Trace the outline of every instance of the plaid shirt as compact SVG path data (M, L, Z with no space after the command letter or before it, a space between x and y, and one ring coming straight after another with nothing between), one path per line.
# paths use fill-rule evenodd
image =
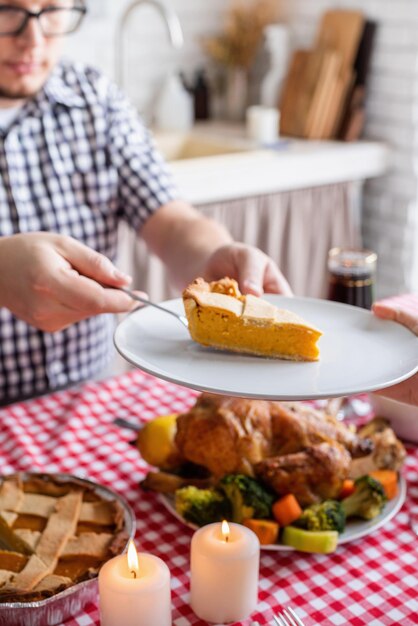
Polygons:
M42 90L26 103L7 130L0 132L0 236L36 231L50 231L68 235L114 260L116 255L118 222L123 219L137 232L150 215L161 206L175 198L177 194L163 161L153 146L152 140L133 109L112 84L96 71L62 62L53 72ZM108 364L112 351L113 315L103 315L84 320L61 332L47 334L14 317L9 310L2 308L0 312L0 404L69 385L98 375Z

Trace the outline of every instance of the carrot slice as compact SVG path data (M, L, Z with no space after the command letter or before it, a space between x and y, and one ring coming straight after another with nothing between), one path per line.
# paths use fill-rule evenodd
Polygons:
M252 530L257 536L260 542L260 544L264 545L273 544L277 543L279 530L279 524L271 520L259 519L255 519L251 518L243 521L243 525Z
M289 525L298 519L302 515L302 510L296 498L293 494L288 494L275 502L272 507L272 512L275 519L281 526L285 526Z
M392 470L375 470L369 473L369 475L381 483L385 491L388 501L396 497L398 493L398 475L396 471Z
M345 479L338 497L340 498L338 499L343 499L351 495L355 490L354 480L349 479Z

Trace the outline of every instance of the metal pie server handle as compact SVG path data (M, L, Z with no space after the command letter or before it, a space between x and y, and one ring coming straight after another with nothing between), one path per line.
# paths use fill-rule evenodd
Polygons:
M188 321L186 317L158 304L138 295L131 290L127 288L123 287L116 287L125 293L134 300L142 303L142 304L151 306L171 315L177 319L188 329Z

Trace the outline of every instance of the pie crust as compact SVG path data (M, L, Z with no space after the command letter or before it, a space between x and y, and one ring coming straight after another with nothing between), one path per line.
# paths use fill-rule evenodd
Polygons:
M34 602L54 595L80 582L96 577L101 565L111 557L122 552L129 537L125 525L124 510L119 502L102 498L92 483L65 476L64 480L49 474L11 474L0 479L0 603L21 602Z
M299 361L316 361L320 357L317 342L322 333L293 312L278 308L266 300L250 295L242 295L235 280L228 278L208 283L201 278L198 278L183 291L183 301L192 339L205 346L268 357Z

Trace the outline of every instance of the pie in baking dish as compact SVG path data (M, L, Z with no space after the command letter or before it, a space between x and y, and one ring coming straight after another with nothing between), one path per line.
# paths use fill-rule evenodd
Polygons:
M248 354L299 361L316 361L320 357L317 342L322 332L292 312L278 308L266 300L250 295L242 295L235 280L228 278L208 283L201 278L198 278L183 291L183 301L192 339L203 345Z
M89 483L65 477L65 481L48 474L14 474L0 478L0 602L29 602L49 597L79 582L95 577L101 565L113 555L122 552L128 538L125 528L124 510L117 500L106 500L100 497L95 489Z

